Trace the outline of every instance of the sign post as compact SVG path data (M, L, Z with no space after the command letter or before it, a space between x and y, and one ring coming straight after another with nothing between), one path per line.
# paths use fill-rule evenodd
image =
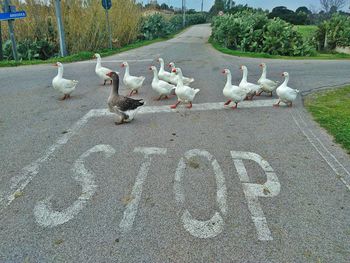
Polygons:
M18 62L18 57L16 43L14 33L13 23L13 19L9 19L8 18L8 23L9 33L12 44L12 48L13 56L16 62L17 60ZM9 14L9 18L10 18L11 11L10 6L10 0L4 0L4 8L5 14ZM1 48L2 50L2 47Z
M107 23L107 29L109 36L109 48L112 49L112 37L111 30L109 22L108 11L111 7L112 5L111 0L102 0L102 5L105 10Z
M4 60L3 59L3 55L2 40L2 35L1 20L0 22L0 61Z
M65 37L63 25L62 21L61 10L61 3L60 5L61 0L55 0L55 10L57 22L58 30L60 41L60 53L62 57L66 56L67 54L67 52L65 42Z

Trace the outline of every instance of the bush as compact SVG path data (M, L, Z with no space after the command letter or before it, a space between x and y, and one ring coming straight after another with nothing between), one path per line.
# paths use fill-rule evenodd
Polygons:
M350 17L337 14L334 14L330 20L325 21L319 25L317 32L317 40L319 44L319 49L327 49L332 50L338 46L350 46Z
M263 12L244 11L231 15L226 15L214 18L212 25L212 39L227 48L248 52L266 53L274 55L297 56L306 56L314 54L314 49L308 42L304 41L302 35L294 29L292 25L278 18L272 19L268 19L267 15Z
M56 55L58 51L57 48L55 48L54 44L49 42L45 40L32 41L30 40L25 40L17 43L17 48L18 58L21 60L34 60L36 59L45 60ZM12 44L10 40L9 40L5 42L4 49L4 58L8 60L12 60L14 59L12 51Z
M177 32L183 28L183 19L182 15L174 15L169 18L171 19L167 19L161 14L157 13L143 18L141 21L141 25L140 27L141 33L144 39L151 40L157 38L164 37L168 36ZM198 13L186 15L186 26L194 25L196 24L205 23L207 19L207 15L204 13Z
M142 19L141 26L141 31L145 39L150 40L157 38L165 37L173 32L173 28L171 26L170 22L169 22L165 19L163 15L159 14L155 14L150 16L149 16Z

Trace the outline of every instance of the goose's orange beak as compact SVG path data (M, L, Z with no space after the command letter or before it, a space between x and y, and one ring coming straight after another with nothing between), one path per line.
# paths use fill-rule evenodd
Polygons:
M112 76L112 72L110 72L106 74L106 76L111 77Z
M224 70L223 69L222 74L225 74L227 72Z
M173 69L172 72L175 73L176 73L176 69Z
M55 66L57 67L59 65L56 63L52 65Z

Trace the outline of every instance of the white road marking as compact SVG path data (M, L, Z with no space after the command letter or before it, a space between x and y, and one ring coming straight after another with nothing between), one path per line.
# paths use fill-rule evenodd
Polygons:
M135 148L134 151L135 152L144 154L144 162L142 163L134 185L132 191L131 196L131 200L126 207L123 218L119 225L122 231L125 233L131 230L138 210L138 206L141 199L142 191L143 184L147 177L150 167L152 159L152 155L164 155L167 153L167 149L163 148L154 148L146 147L144 148Z
M11 181L10 191L4 195L8 206L15 200L17 194L23 191L28 184L36 177L42 164L48 160L52 156L55 151L59 149L68 142L70 138L77 134L84 125L92 118L113 115L106 109L92 109L73 125L69 132L62 136L39 158L23 168L20 175L14 176ZM182 111L199 111L220 110L224 110L223 101L218 103L212 103L194 104L192 109L190 110L180 108L176 110L170 109L170 105L164 106L145 106L141 108L138 114L167 113L172 113ZM275 100L259 100L250 102L246 101L240 104L239 108L271 107ZM238 114L236 111L232 114Z
M157 60L155 59L130 59L124 58L126 59L114 60L103 60L102 63L121 63L126 61L129 62L152 62ZM75 62L78 64L96 64L96 60L87 60L89 61L85 61Z
M313 132L308 126L302 117L302 115L297 110L299 120L304 124L302 126L292 112L291 114L294 121L300 130L315 149L326 162L339 178L344 185L345 185L348 190L350 190L350 183L348 182L350 179L350 173L344 166L327 148L322 142Z
M206 221L200 221L193 218L187 208L182 215L182 219L184 226L184 228L192 235L199 238L210 238L214 237L218 235L222 232L224 225L224 221L220 214L221 213L216 212L210 220ZM193 157L198 156L205 157L211 164L213 168L216 180L217 188L217 200L220 211L225 216L227 212L226 193L226 188L224 175L216 159L208 152L203 150L194 149L186 152L184 157L188 160ZM178 165L175 175L174 188L175 198L179 205L184 206L185 204L185 195L182 180L185 174L186 164L184 158L181 158Z
M274 197L278 195L280 191L280 184L277 176L272 168L267 161L263 159L260 155L253 153L245 152L231 151L231 155L232 157L241 182L242 182L243 190L248 204L248 208L250 212L257 231L259 241L266 241L273 240L271 233L268 227L266 218L259 202L258 197ZM259 184L251 183L244 164L242 160L251 160L257 163L264 171L267 177L267 180L265 184Z
M80 183L82 187L82 193L79 197L73 204L62 211L56 211L52 209L52 206L50 201L51 197L43 201L37 203L34 209L34 215L37 223L44 227L54 227L65 223L74 218L84 207L91 197L95 194L97 186L94 180L94 175L86 169L84 163L86 158L90 156L90 154L98 152L104 152L107 158L111 157L116 151L109 145L96 145L81 155L76 161L72 169L74 174L73 179Z

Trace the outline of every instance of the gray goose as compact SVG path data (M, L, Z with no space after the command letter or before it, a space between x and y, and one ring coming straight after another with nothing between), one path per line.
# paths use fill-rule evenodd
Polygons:
M118 94L119 86L119 75L115 72L110 72L105 74L112 79L112 87L110 95L107 102L108 104L109 111L117 114L118 120L114 123L117 125L129 122L133 119L135 115L138 108L144 105L143 99L134 99L124 96Z

